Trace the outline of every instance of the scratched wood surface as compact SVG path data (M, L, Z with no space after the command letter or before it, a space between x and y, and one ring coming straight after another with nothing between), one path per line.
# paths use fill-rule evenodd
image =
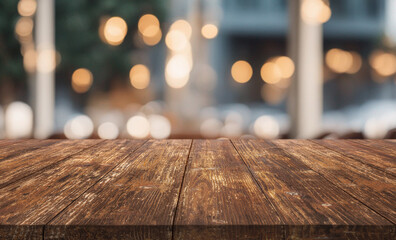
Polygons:
M7 140L0 140L0 239L217 239L396 239L396 162L396 140L344 140L340 141L320 140L277 140L273 141L249 139L223 140Z

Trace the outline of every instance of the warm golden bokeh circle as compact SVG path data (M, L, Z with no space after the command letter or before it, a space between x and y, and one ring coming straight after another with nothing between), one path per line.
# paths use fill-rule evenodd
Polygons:
M234 80L239 83L244 83L248 82L251 78L253 74L253 70L251 66L248 62L243 60L239 60L233 64L231 70L231 74Z
M114 46L119 45L122 43L127 33L127 28L128 28L126 23L122 18L118 17L110 17L106 22L104 26L104 37L107 43Z
M92 72L85 68L80 68L76 70L75 70L72 75L72 86L75 92L76 91L78 93L83 93L88 91L91 86L93 82L93 77Z
M201 30L201 34L207 39L212 39L216 37L218 33L218 29L216 25L212 24L207 24L203 26Z
M131 85L137 89L146 89L150 82L150 73L149 69L146 66L142 64L139 64L132 67L129 74L130 78Z

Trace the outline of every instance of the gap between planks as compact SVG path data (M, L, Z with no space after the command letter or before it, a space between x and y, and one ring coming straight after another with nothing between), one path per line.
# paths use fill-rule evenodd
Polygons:
M95 182L89 187L74 199L66 206L60 211L52 218L46 223L43 225L42 238L43 240L45 239L45 235L46 227L49 223L57 217L63 212L70 206L81 196L86 192L89 190L105 177L107 175L117 167L128 159L128 157L134 153L139 149L146 143L149 141L147 140L146 140L142 142L141 145L125 156L121 161L108 171L104 174ZM86 150L90 148L83 149L85 150L79 151L81 152ZM99 143L103 142L105 141L102 141ZM93 145L94 146L98 144Z
M275 211L275 212L279 219L282 219L278 212L275 210L277 209L274 204L265 193L264 189L262 187L259 183L255 175L245 161L245 160L240 152L239 152L234 143L230 138L229 140L230 142L233 147L241 160L244 164L253 180L260 190L266 199L271 205L271 206ZM281 230L283 234L282 239L286 239L286 231L287 230L283 229ZM282 228L284 228L283 225Z
M190 160L190 156L194 140L192 139L191 139L189 151L187 157L185 164L183 175L178 194L178 198L174 213L173 219L172 222L172 232L171 239L174 240L175 232L175 224L177 212L179 205L181 194L181 193L183 189L185 177L187 170L188 163Z

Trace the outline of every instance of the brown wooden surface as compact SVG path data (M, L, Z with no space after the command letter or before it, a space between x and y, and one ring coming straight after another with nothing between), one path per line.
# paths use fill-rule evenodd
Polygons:
M281 140L271 141L246 139L224 140L46 140L0 140L0 239L396 239L396 179L395 174L396 142L391 140L344 140L340 141L320 140Z
M396 176L396 146L393 144L386 141L374 140L319 140L314 141L332 150L354 159L360 161L394 176Z

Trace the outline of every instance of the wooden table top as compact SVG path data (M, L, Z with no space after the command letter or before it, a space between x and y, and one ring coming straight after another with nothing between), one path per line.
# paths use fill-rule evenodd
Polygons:
M223 140L0 140L0 239L210 239L396 239L396 140L280 140L270 141L249 139Z

